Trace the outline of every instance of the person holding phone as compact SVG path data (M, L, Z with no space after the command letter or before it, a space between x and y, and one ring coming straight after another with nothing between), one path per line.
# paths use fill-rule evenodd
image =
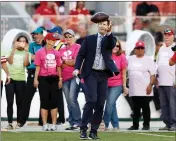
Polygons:
M14 95L16 95L17 114L17 123L15 127L16 129L20 127L20 121L22 110L22 103L25 90L25 86L26 82L25 83L26 77L25 72L25 68L29 63L29 56L28 51L25 50L26 47L27 49L28 44L28 40L26 36L22 35L18 37L17 38L13 44L13 49L12 47L11 51L6 54L7 56L8 66L11 82L5 85L6 92L7 106L8 125L6 128L7 129L13 129L12 120L13 122L13 111Z
M102 120L104 105L107 93L108 87L108 77L111 77L119 74L119 71L116 66L111 57L112 53L112 50L115 46L115 42L113 34L111 32L112 22L108 19L104 19L101 21L99 21L98 26L98 33L96 34L87 36L83 42L77 56L75 66L75 70L73 71L73 75L76 76L78 75L80 70L81 70L81 76L84 80L85 95L86 99L86 103L84 107L83 112L80 128L80 139L85 139L89 138L94 140L99 139L97 132L98 129ZM87 134L87 130L88 128L87 126L90 120L91 118L91 128L90 133L88 138ZM100 12L99 15L101 16Z

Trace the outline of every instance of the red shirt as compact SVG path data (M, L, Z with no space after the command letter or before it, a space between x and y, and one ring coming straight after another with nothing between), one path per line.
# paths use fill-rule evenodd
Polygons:
M173 62L176 62L176 52L175 52L171 59Z
M90 14L89 10L85 8L82 8L79 12L78 9L74 8L76 9L74 9L70 11L70 15L80 15L78 14L89 15Z
M56 15L56 13L54 9L55 8L48 8L47 5L43 4L36 9L36 14L45 15Z

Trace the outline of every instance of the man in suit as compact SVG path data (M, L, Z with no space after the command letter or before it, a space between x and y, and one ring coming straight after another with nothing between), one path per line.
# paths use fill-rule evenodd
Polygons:
M112 26L111 21L107 20L105 21L101 21L98 25L98 34L87 36L83 42L79 51L77 58L76 57L75 70L73 71L73 75L77 76L79 72L79 71L81 67L81 75L84 80L85 91L86 103L83 110L83 114L81 123L80 128L80 139L88 139L86 138L97 140L95 139L99 139L97 135L97 131L102 120L103 111L107 90L107 81L108 77L110 77L114 75L117 75L119 72L111 57L113 47L115 47L115 41L113 36L111 32L111 28ZM87 136L87 129L88 129L87 125L90 120L91 118L91 128L90 133L88 138ZM94 114L93 112L94 109Z

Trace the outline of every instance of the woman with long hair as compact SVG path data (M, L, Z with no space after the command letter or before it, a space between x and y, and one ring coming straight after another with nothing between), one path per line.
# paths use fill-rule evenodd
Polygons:
M116 102L118 98L123 92L127 94L128 93L128 89L126 86L126 73L127 61L125 56L122 52L122 50L121 45L119 41L117 41L115 46L112 51L112 58L114 61L117 67L120 71L119 75L111 77L108 80L108 91L106 101L106 103L104 115L105 131L108 130L109 125L110 121L112 125L114 130L120 129L119 128L119 121L117 113L116 104Z

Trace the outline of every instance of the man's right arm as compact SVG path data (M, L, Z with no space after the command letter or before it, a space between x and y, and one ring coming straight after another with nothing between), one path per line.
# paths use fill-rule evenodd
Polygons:
M81 45L81 47L76 58L75 67L75 69L80 70L82 63L85 58L86 52L86 46L87 38L85 38L85 39Z
M169 61L169 65L172 66L176 64L176 52L175 52L171 59Z

